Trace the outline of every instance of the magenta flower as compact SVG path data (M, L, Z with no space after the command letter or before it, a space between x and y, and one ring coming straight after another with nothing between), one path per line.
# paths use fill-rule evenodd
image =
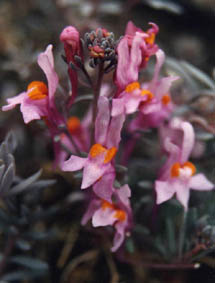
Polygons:
M92 225L95 227L113 226L116 230L113 242L112 252L115 252L123 243L126 233L129 233L132 225L132 216L130 204L129 199L131 195L130 189L128 185L125 185L120 188L114 190L115 203L104 200L97 198L92 199L88 208L88 209L83 217L82 221L82 225L85 225L88 221L88 220L92 218Z
M157 32L158 34L159 29L157 25L153 23L149 23L151 26L152 27L145 32L139 28L136 27L132 22L133 21L129 21L126 28L126 33L125 31L126 36L129 40L129 42L130 46L133 40L136 35L141 37L143 40L141 46L141 56L142 60L140 66L140 68L142 68L146 67L146 65L150 57L151 56L155 54L158 49L158 47L155 43L155 39Z
M164 150L168 153L168 157L166 162L161 170L159 180L155 182L155 188L157 195L157 205L168 200L175 194L179 202L183 205L185 210L187 211L190 192L190 189L202 191L212 190L215 186L202 174L195 174L196 170L195 165L188 160L194 145L195 137L193 128L191 124L183 121L175 117L170 123L169 127L164 127L161 132L161 137L163 140L163 144Z
M82 47L80 39L80 35L78 31L75 27L71 26L66 26L61 33L60 38L60 39L64 44L64 48L66 56L66 59L68 64L72 63L76 66L77 64L75 60L75 55L80 57L81 59L82 57ZM72 89L72 95L70 100L68 104L68 108L72 104L77 94L78 80L77 74L76 70L72 69L71 66L68 66L68 71L71 83Z
M143 39L139 36L135 36L132 41L131 47L129 47L129 39L125 36L120 42L117 48L118 54L118 61L116 73L116 82L118 89L119 96L112 101L112 111L111 115L115 116L123 114L130 114L136 111L139 106L141 102L146 101L151 98L151 93L148 91L142 90L138 81L139 69L142 59L141 46Z
M46 51L40 54L37 61L39 65L44 72L46 76L48 83L48 89L45 83L38 81L34 81L28 85L27 90L12 98L8 98L7 101L8 105L2 107L2 111L7 111L13 109L16 105L20 104L20 107L23 117L25 123L29 123L30 121L40 119L43 117L51 117L54 110L55 112L54 96L58 83L58 77L54 69L54 62L52 50L52 45L49 45L46 49Z
M116 116L123 113L130 114L140 110L142 114L141 114L134 120L132 124L134 128L144 128L152 126L156 127L163 119L168 117L173 110L173 106L169 92L172 82L179 78L171 76L159 79L159 74L165 58L164 52L159 49L156 53L156 58L157 60L153 77L151 82L140 85L138 82L134 82L127 85L125 89L117 98L113 100L112 116Z
M120 141L120 136L125 117L122 115L115 118L110 119L110 113L109 102L107 98L103 96L101 96L98 101L98 112L95 124L95 144L91 148L87 158L84 158L72 155L69 160L65 161L62 167L62 171L75 171L83 169L83 177L81 186L82 190L87 188L99 181L104 183L102 184L109 184L107 185L101 186L99 196L101 196L108 201L110 201L112 193L112 189L110 185L112 178L113 180L114 169L112 163L118 148L118 145ZM98 191L96 188L95 191L98 195ZM105 177L103 176L109 174Z

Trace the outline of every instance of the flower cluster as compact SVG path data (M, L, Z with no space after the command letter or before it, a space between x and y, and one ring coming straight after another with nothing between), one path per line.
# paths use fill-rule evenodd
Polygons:
M54 62L51 45L42 53L38 56L38 63L46 76L48 82L33 81L27 86L27 90L16 96L7 100L8 104L3 107L3 111L11 110L19 103L25 124L34 120L43 119L47 125L53 142L55 157L54 165L59 167L64 171L72 172L82 170L83 174L81 188L90 191L89 207L82 220L82 224L86 224L91 218L93 227L104 226L112 226L115 230L112 251L116 251L123 243L133 225L132 212L130 204L131 191L128 184L121 180L117 173L117 163L121 154L126 164L137 140L141 134L136 134L140 130L157 128L160 136L160 145L166 160L155 183L156 203L160 204L170 199L175 195L186 211L188 207L190 188L196 190L211 190L214 186L202 173L195 174L197 169L189 158L194 147L195 135L193 126L182 118L172 117L173 112L177 106L173 102L171 96L171 87L178 77L174 76L161 77L161 71L165 58L164 53L155 42L158 29L156 24L150 22L150 28L145 32L129 21L124 35L119 41L115 42L113 34L104 29L100 29L86 34L82 41L76 28L69 26L62 31L60 38L64 45L65 54L64 59L68 67L68 73L71 85L62 111L56 104L55 94L58 90L58 76L54 68ZM84 77L94 94L92 103L82 119L71 114L78 95L79 74ZM141 77L141 71L147 68L149 59L155 56L156 61L151 80L145 82ZM102 84L103 76L113 70L113 77L112 84ZM123 150L121 140L123 130L129 134L130 139L125 140ZM90 67L97 71L96 80L87 72ZM86 52L88 52L88 60L86 60Z

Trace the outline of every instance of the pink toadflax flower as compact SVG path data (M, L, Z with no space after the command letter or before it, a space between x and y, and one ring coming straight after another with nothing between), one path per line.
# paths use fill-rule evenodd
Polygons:
M75 27L71 26L66 26L61 33L60 38L60 39L64 44L64 48L66 56L66 60L68 64L72 63L72 64L76 66L77 64L75 60L75 56L79 56L81 59L83 55L82 52L82 47L80 39L80 35L78 31ZM72 87L72 95L70 100L68 104L68 108L72 104L77 94L78 81L77 72L69 65L68 70L69 75Z
M120 42L117 48L118 54L118 61L116 73L116 82L118 89L119 96L113 100L112 105L112 111L111 115L115 116L123 114L131 114L137 110L141 102L146 101L151 99L151 93L148 91L142 90L138 81L139 69L142 59L141 50L142 38L138 36L135 36L130 47L129 46L127 37L124 37Z
M145 129L153 127L158 127L162 123L164 119L168 119L172 112L174 108L171 98L170 91L171 86L174 81L178 79L178 77L170 76L159 79L159 73L165 59L165 56L162 50L158 50L156 53L156 58L157 60L153 77L150 83L143 83L142 87L152 93L153 97L148 103L142 103L139 109L140 111L135 119L131 122L130 126L130 130L133 131L139 129Z
M40 54L37 61L39 65L44 72L46 76L48 83L48 89L45 83L38 81L34 81L29 84L26 91L21 93L15 97L7 99L8 105L2 107L2 111L7 111L13 109L16 105L20 104L20 107L23 117L25 123L29 123L33 120L40 119L43 117L54 119L53 112L54 111L56 115L56 112L54 101L54 94L56 90L58 83L58 77L54 69L54 62L52 50L52 45L49 45L46 49L46 51Z
M203 191L212 190L215 186L202 174L195 174L196 169L193 163L188 160L194 145L195 137L193 128L191 124L183 121L175 117L170 123L169 127L164 127L161 131L161 136L163 140L163 145L164 149L168 154L168 158L166 162L161 170L159 179L155 183L155 188L157 195L157 204L164 202L172 198L175 193L176 197L180 203L181 203L187 211L190 192L190 188L199 191Z
M126 234L130 231L132 224L132 216L130 204L129 199L131 195L130 189L128 185L125 185L120 188L114 190L115 203L113 203L99 198L95 198L91 200L90 204L87 211L83 217L82 221L82 225L85 225L88 221L88 220L92 218L92 224L94 227L109 226L107 225L114 226L116 231L113 242L112 252L115 252L123 243Z
M138 36L142 38L141 50L141 54L142 62L141 60L140 68L142 68L146 67L146 65L150 57L151 56L155 54L158 49L158 47L155 43L155 39L157 32L158 34L159 29L157 25L153 23L149 23L151 26L152 27L145 32L139 28L136 27L132 22L133 21L129 21L127 25L125 34L126 36L129 40L130 46L135 36Z
M158 31L158 27L154 24L152 24L152 28L147 31L146 33L135 27L132 22L129 22L127 26L126 33L124 37L120 41L117 47L118 60L116 72L115 77L115 82L118 88L116 96L125 90L127 86L133 83L137 83L138 79L139 70L144 67L148 61L150 56L154 55L159 48L154 43L155 36Z
M157 60L155 68L154 75L151 82L140 85L138 82L134 82L127 85L124 92L120 93L119 97L113 100L112 116L116 116L122 113L130 114L136 112L134 111L140 110L142 114L140 114L135 121L134 119L133 126L135 128L140 128L138 127L146 128L146 126L157 126L164 118L168 117L172 110L173 106L169 92L172 82L178 78L171 76L159 79L159 73L164 61L165 57L164 52L159 49L156 53L156 58ZM143 125L140 124L143 123Z
M111 184L115 174L114 169L112 163L114 158L117 151L120 140L120 136L125 117L122 115L115 118L110 119L110 113L109 102L107 98L103 96L101 96L98 101L98 112L95 124L95 143L90 150L87 158L83 158L72 155L69 160L65 161L62 167L62 171L75 171L83 169L83 176L81 188L85 189L91 186L91 185L95 185L93 188L95 192L98 196L103 198L109 201L111 200L112 190ZM96 184L96 182L100 182L100 190Z

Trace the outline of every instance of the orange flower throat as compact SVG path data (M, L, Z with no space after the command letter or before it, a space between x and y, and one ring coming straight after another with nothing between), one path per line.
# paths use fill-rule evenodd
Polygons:
M179 162L174 163L171 168L171 177L176 178L174 177L179 177L180 173L180 169L183 168L189 168L191 171L193 176L195 174L196 170L196 168L194 164L188 161L186 162L182 165L181 166Z
M117 150L116 146L109 149L107 149L100 144L95 144L91 147L89 155L93 158L94 158L104 153L104 155L105 153L104 164L108 163L115 157Z
M74 134L77 133L77 132L80 128L81 124L79 119L77 117L74 116L70 117L67 121L67 126L70 133L70 134Z
M46 98L48 94L48 89L45 83L44 83L40 81L34 81L30 83L27 88L29 98L33 100L38 100Z
M119 221L124 221L126 218L126 212L123 210L117 208L117 206L116 208L114 204L112 204L105 200L103 200L101 206L103 210L109 209L108 208L113 210L115 212L114 214L114 218L115 218Z
M134 90L138 89L142 92L140 94L143 96L147 95L147 99L146 103L147 102L151 101L154 97L153 93L149 90L145 89L141 89L140 84L139 82L133 82L129 84L128 84L125 89L126 92L129 93L133 92Z

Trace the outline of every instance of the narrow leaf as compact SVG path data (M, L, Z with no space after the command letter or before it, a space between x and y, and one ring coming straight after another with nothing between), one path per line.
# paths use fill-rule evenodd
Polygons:
M5 168L5 166L3 163L0 167L0 182L1 182Z
M5 192L7 192L11 185L12 184L15 173L15 170L14 165L12 162L9 167L7 169L2 179L0 191L4 193Z
M12 195L17 194L24 191L24 190L28 189L29 186L33 183L41 176L42 170L39 170L39 171L27 179L23 181L11 189L8 193L8 195Z
M188 63L188 62L182 61L184 62L181 62L182 67L194 77L210 88L213 89L215 89L215 84L213 80L207 75L203 72L194 66Z
M12 131L8 133L6 137L5 141L7 145L9 152L11 152L11 153L15 151L13 150L15 150L17 146L17 142L15 138L15 135Z
M44 276L44 271L31 271L27 270L19 271L20 270L12 272L6 274L1 278L1 282L12 282L19 280L18 282L20 282L27 279L32 279L39 278L43 276Z
M45 262L39 259L34 258L26 256L12 256L14 257L10 257L10 261L14 263L19 264L34 270L36 269L39 270L48 270L48 264Z
M167 218L166 221L166 229L167 241L169 249L171 255L175 255L174 254L176 251L175 233L174 225L173 221L169 218Z

